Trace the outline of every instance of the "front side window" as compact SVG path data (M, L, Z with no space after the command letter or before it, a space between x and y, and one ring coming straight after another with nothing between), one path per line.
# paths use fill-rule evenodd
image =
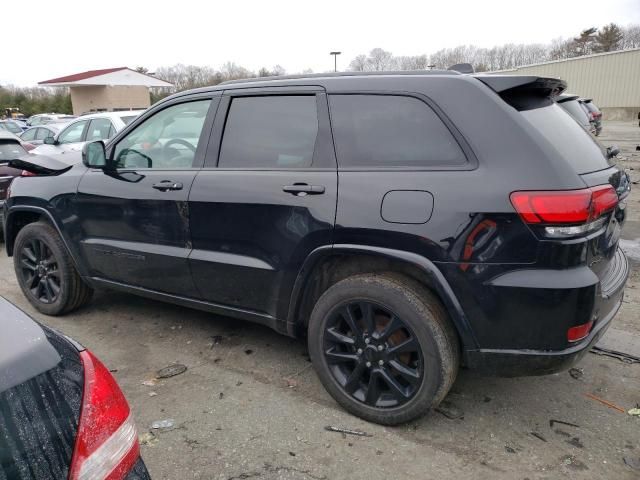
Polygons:
M114 151L114 157L117 168L191 168L193 163L205 120L211 101L207 99L180 104L169 107L157 113L140 124L117 144Z
M86 136L86 141L104 140L110 138L112 129L113 129L112 124L110 120L106 118L99 118L97 119L93 119L90 121Z
M311 166L318 130L318 123L316 99L314 95L300 96L237 97L232 100L227 118L220 152L219 167L225 168L295 168Z
M31 129L26 131L21 135L21 139L25 141L31 141L36 139L36 134L38 129L34 128Z
M426 103L417 98L397 95L340 95L330 95L331 118L339 165L343 167L452 167L467 165L467 160L460 146L444 123Z
M66 129L61 132L58 138L58 142L62 144L81 142L84 129L88 121L80 121L68 126Z
M43 140L48 137L52 137L56 134L46 128L38 128L37 131L35 138L37 140Z

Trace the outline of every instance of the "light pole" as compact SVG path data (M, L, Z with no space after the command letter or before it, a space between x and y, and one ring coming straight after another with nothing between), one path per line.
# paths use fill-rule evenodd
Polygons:
M341 54L343 52L337 51L333 51L329 54L334 56L334 72L337 72L337 56Z

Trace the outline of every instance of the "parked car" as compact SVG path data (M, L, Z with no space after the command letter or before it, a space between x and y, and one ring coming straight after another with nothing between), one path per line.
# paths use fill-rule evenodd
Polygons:
M603 334L621 305L629 265L617 242L625 220L629 181L625 173L609 162L609 154L552 99L567 87L563 80L526 76L466 75L451 71L430 71L417 74L330 74L237 82L176 94L154 105L111 140L85 144L82 163L60 169L48 163L55 176L15 180L5 206L7 254L13 257L18 283L29 302L42 313L59 316L82 306L96 287L106 287L259 323L291 336L306 336L313 365L326 390L347 410L368 420L384 424L406 423L438 405L453 384L460 366L500 375L546 374L574 365ZM33 294L30 271L23 265L35 240L50 248L62 282L49 299Z
M136 111L107 112L85 115L78 118L69 123L56 136L45 138L42 145L33 150L32 154L41 155L61 154L75 151L81 151L85 142L99 140L105 140L111 138L122 129L142 112L141 109Z
M34 127L30 127L20 135L21 139L35 145L39 145L43 144L45 139L49 137L55 137L59 133L61 129L65 127L67 123L53 123Z
M3 233L3 218L4 220L3 208L9 187L14 178L21 175L22 170L14 168L8 166L8 162L22 156L27 154L27 150L23 146L19 138L8 132L0 130L0 239L2 239Z
M24 131L23 130L20 125L16 121L12 120L0 120L0 130L4 130L17 135L22 133Z
M2 321L2 334L0 338L0 423L2 430L0 437L0 477L8 479L95 479L142 480L150 478L139 452L139 445L134 421L127 401L110 372L92 353L71 339L37 322L0 296L0 317ZM41 278L35 288L43 297L56 288L57 272L51 271L39 276L38 271L46 269L32 262L34 278ZM35 244L31 246L34 256L47 253Z
M586 110L579 101L579 95L562 94L557 97L556 102L587 131L594 135L596 134L596 129L592 124L589 116Z
M28 126L34 126L43 125L51 123L64 123L69 122L78 117L73 115L52 113L46 114L37 114L32 116L28 118L26 122Z
M594 104L592 99L586 98L580 98L579 101L581 105L586 111L587 115L589 118L593 128L595 131L595 136L599 136L602 130L602 113L598 107Z

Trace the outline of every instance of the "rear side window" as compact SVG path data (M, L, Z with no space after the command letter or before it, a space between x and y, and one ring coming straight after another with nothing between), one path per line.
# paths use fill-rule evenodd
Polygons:
M397 95L330 95L330 101L332 126L338 157L338 162L341 167L442 167L461 166L467 164L467 160L461 148L445 124L427 104L417 98Z
M36 138L36 134L38 129L33 128L24 132L21 136L21 139L25 141L29 141L37 139Z
M220 152L219 167L236 168L295 168L308 167L312 163L318 129L317 105L315 96L283 96L237 97L232 100L227 118Z
M556 104L545 107L520 112L542 136L556 148L562 158L569 162L577 173L581 174L601 170L609 167L603 148L592 136L565 111Z

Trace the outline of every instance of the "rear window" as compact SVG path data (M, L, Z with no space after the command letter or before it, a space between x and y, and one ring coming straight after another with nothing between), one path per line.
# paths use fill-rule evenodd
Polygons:
M597 107L591 102L583 102L582 105L587 108L587 110L591 112L598 113L599 111Z
M557 104L545 107L520 112L543 137L551 143L558 151L561 157L565 159L570 163L577 173L581 174L601 170L609 167L603 148L591 135Z
M137 116L122 116L121 119L125 125L129 125Z
M570 101L563 102L559 105L566 111L577 121L581 124L585 125L589 125L589 120L585 111L577 100L572 100Z
M462 166L468 162L459 145L444 123L426 103L414 97L394 95L344 95L330 95L331 118L338 158L338 162L341 167L439 167Z
M25 149L17 142L2 142L0 145L0 160L11 160L23 155L27 153Z

